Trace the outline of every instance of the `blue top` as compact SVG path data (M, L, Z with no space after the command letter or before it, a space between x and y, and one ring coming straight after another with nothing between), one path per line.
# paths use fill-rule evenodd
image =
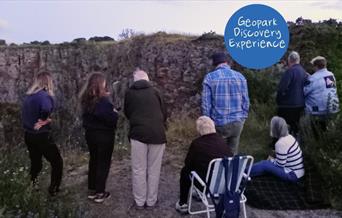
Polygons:
M314 74L309 77L306 83L304 88L305 100L306 107L305 108L306 113L314 115L328 115L327 107L328 109L328 97L329 93L332 90L336 92L336 80L333 74L325 68L315 72Z
M206 75L203 82L202 101L202 114L209 117L214 121L216 126L222 126L226 124L238 121L244 121L248 116L249 106L249 102L247 82L244 76L240 73L231 69L229 65L225 64L220 64L215 70L211 72Z
M283 75L278 86L278 88L276 100L278 107L304 107L304 96L303 89L305 81L307 77L307 74L303 67L299 64L294 64L296 65L291 66Z
M50 131L50 125L48 124L43 126L38 130L34 130L34 124L38 122L38 119L46 120L49 117L53 110L54 106L54 101L52 97L44 90L40 90L40 91L34 94L28 95L25 97L22 108L22 116L23 126L26 132L37 134L38 133L46 132Z
M113 110L114 108L108 97L101 97L97 103L96 103L94 111L92 113L88 112L84 112L82 118L83 116L83 127L87 130L101 130L114 131L116 127L118 116L118 114Z

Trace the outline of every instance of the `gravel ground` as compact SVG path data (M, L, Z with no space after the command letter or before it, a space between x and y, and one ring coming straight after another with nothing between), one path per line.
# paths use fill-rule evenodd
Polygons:
M158 205L154 208L150 210L137 210L132 207L133 203L131 188L131 174L129 157L124 157L121 161L115 160L113 161L110 173L107 182L107 189L112 195L110 199L99 205L88 201L86 197L87 191L86 180L87 182L87 166L83 166L70 173L66 182L67 186L75 186L82 187L77 198L84 211L82 217L93 218L99 217L104 218L114 218L135 217L140 218L159 217L163 218L180 217L206 217L206 215L195 216L185 215L182 216L177 213L174 208L175 203L178 199L179 187L179 173L184 155L179 151L175 152L167 148L164 157L160 181ZM342 217L342 211L338 211L330 209L320 210L309 210L297 211L299 210L285 211L259 210L247 206L247 217L260 218L290 218L308 217L313 218L324 217L335 218ZM211 217L215 217L214 212Z

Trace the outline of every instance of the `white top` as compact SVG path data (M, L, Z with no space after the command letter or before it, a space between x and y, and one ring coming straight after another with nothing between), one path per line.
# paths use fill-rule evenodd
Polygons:
M296 140L293 136L289 134L288 136L282 137L276 142L275 147L276 157L274 161L274 164L284 168L285 172L288 173L292 171L296 174L297 178L301 178L304 174L304 169L302 152L297 141Z

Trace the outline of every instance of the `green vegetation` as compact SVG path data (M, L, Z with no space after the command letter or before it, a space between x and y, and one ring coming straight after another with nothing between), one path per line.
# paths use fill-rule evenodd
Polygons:
M44 164L45 168L43 170L42 174L44 178L40 178L40 189L38 190L31 185L29 175L29 165L28 154L26 150L20 147L9 151L0 153L0 217L77 217L81 217L83 212L78 204L71 197L75 195L75 191L65 190L57 197L50 197L47 192L48 175L46 175L48 170L48 163Z
M312 127L312 126L308 117L303 118L301 122L302 128L301 128L303 135L303 146L304 154L309 157L315 162L313 162L318 169L321 175L324 182L324 188L327 192L326 196L329 200L333 207L342 210L342 183L341 185L342 177L342 138L341 134L342 130L342 119L341 114L331 120L328 126L328 130L325 132L319 132L315 136L313 128L317 129L319 127Z
M11 104L0 104L0 216L37 217L82 217L80 206L73 198L78 189L74 187L67 187L63 195L56 198L49 198L46 191L49 175L43 175L41 191L36 191L31 187L28 174L29 160L23 141L19 106ZM251 105L249 117L245 124L240 145L240 152L253 155L256 161L266 158L268 154L270 138L269 133L269 122L271 117L276 114L275 99L276 87L280 77L285 70L281 63L264 70L253 71L244 69L240 66L234 66L246 76L248 82ZM328 69L334 73L337 79L339 96L342 103L342 24L331 21L316 23L306 23L302 25L290 24L291 40L289 51L295 50L300 53L304 67L311 73L312 67L309 62L314 57L318 55L326 56L328 63ZM303 147L306 155L313 159L322 176L327 192L327 196L334 208L342 210L342 146L342 118L339 114L329 125L328 131L317 138L313 137L308 124L303 121ZM71 118L75 115L67 111L61 111L55 115L56 123L54 129L59 131L57 144L61 145L65 160L66 171L80 167L87 164L87 159L82 155L78 155L78 151L85 149L84 139L79 127L80 121L75 121ZM167 135L170 150L176 154L184 153L192 140L197 136L195 125L196 116L193 111L186 111L170 118ZM171 35L161 32L150 36L136 35L126 40L132 40L126 46L138 46L138 41L149 43L149 40L156 40L160 43L167 43L188 42L192 40L223 40L223 38L212 33L206 33L203 37L187 36L176 34ZM115 147L115 158L122 158L128 153L129 149L127 138L128 123L122 117L118 124ZM125 43L121 42L93 42L94 46L107 46L114 43ZM130 54L127 60L134 59L130 62L122 63L127 65L136 63L136 57ZM195 92L200 92L201 80L197 80L195 86ZM89 46L89 42L79 46ZM143 37L151 37L148 41ZM23 45L33 47L37 45ZM48 170L44 169L43 174Z

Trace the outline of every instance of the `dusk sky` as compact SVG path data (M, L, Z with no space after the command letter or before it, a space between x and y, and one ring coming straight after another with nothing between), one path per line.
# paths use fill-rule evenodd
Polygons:
M342 0L310 1L301 1L291 0L283 1L279 0L267 1L94 1L48 1L18 1L20 0L8 1L0 0L0 39L5 39L8 43L13 42L17 43L48 40L54 43L67 41L71 41L75 38L83 37L88 38L94 36L109 36L117 39L124 28L129 28L139 32L150 33L160 31L164 31L173 33L198 34L205 32L214 31L219 34L223 34L225 26L230 16L237 10L246 5L254 3L259 3L268 5L279 11L287 21L292 21L301 16L304 18L316 21L332 18L342 21Z

